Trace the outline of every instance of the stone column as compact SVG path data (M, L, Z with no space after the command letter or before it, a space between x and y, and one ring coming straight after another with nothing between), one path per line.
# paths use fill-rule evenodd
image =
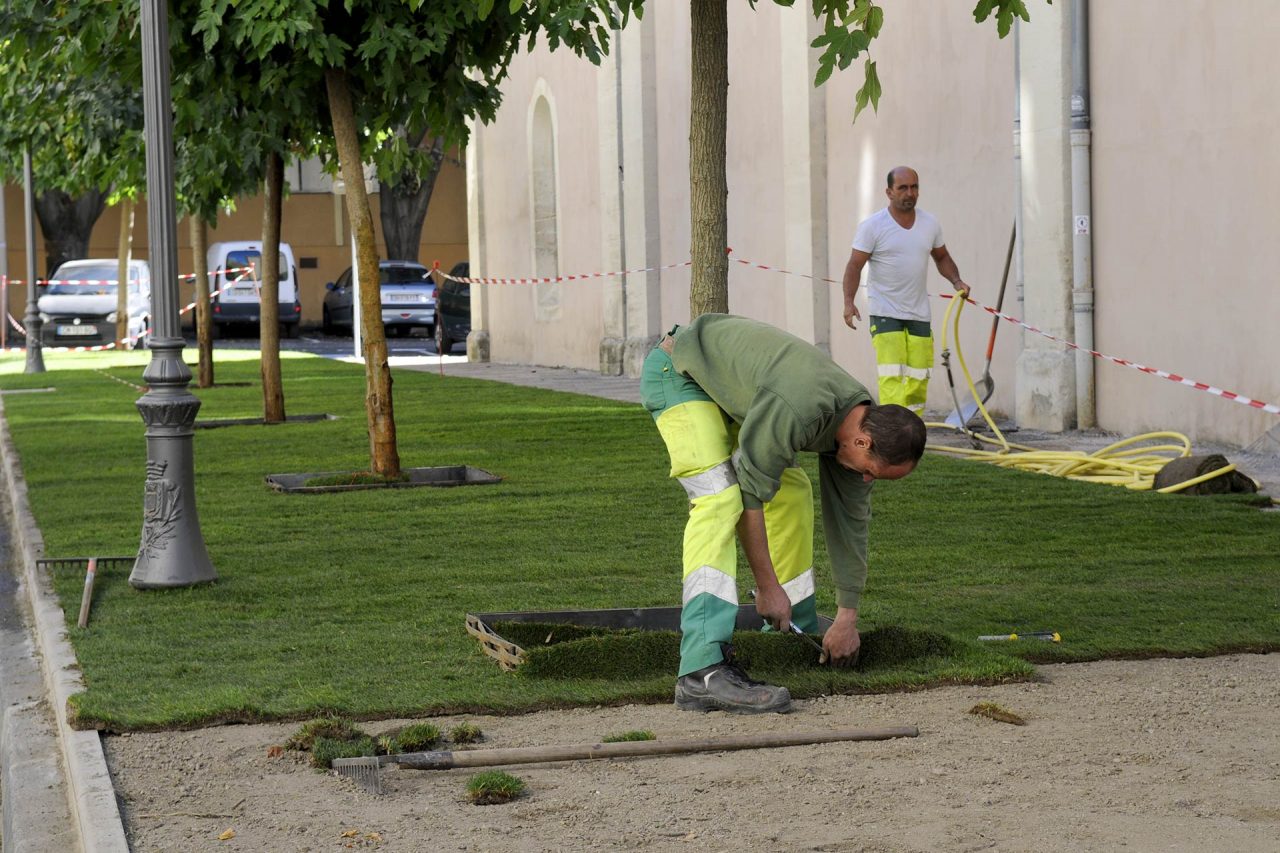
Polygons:
M1020 26L1019 39L1022 262L1025 321L1057 337L1074 340L1072 304L1073 260L1071 220L1070 76L1070 0L1039 9L1034 25ZM1029 332L1017 362L1016 415L1019 426L1053 432L1075 427L1075 356L1063 345Z
M814 86L818 52L808 46L823 30L808 4L798 4L790 9L780 10L782 98L783 160L786 164L783 203L785 234L784 256L786 269L820 278L828 277L828 259L826 107L824 91ZM790 276L785 282L785 329L830 353L830 304L832 284Z
M600 214L601 218L601 270L618 271L625 269L625 253L623 249L622 187L623 171L621 138L622 108L620 69L625 59L622 32L613 31L613 45L610 54L602 59L597 75L597 133L599 149ZM623 373L626 330L626 302L625 283L622 278L601 279L602 301L602 336L599 349L599 367L601 374L615 376Z
M468 231L469 276L482 277L488 275L486 251L487 239L485 228L483 177L482 165L483 127L479 121L470 120L469 142L466 149L466 180ZM489 305L490 295L489 286L472 284L470 288L471 316L471 328L466 341L468 362L488 362L490 358Z
M639 20L634 20L623 30L619 43L622 59L619 70L621 98L620 127L623 178L622 207L624 241L623 256L628 268L649 268L660 264L660 217L659 213L657 83L655 14L651 13ZM655 271L627 276L624 285L626 332L623 355L623 373L638 377L645 358L661 332L661 274Z

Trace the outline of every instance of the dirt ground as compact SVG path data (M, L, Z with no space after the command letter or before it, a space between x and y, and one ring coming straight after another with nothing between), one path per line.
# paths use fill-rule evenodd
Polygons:
M108 736L104 743L134 851L596 851L600 850L819 851L1267 851L1280 850L1280 654L1044 666L1039 682L995 687L949 687L908 694L838 697L797 703L792 714L748 717L681 712L668 705L592 708L506 717L452 717L432 720L444 730L464 720L479 724L487 738L478 748L591 743L626 730L650 729L661 739L911 725L920 728L916 738L673 756L536 764L505 768L527 782L527 795L506 805L474 806L465 801L465 784L477 770L386 771L384 796L367 795L349 780L308 768L298 752L271 757L297 725L230 726L191 732ZM981 701L993 701L1026 718L1022 727L969 714ZM389 721L364 725L375 734L398 724Z

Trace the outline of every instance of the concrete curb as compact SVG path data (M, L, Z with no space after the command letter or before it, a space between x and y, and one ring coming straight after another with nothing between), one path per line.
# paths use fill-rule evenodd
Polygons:
M54 726L67 774L69 804L83 853L130 853L100 737L97 732L72 730L67 717L67 699L85 689L79 667L67 633L66 623L49 578L37 571L36 561L43 551L43 538L29 507L25 480L0 399L0 457L13 519L13 557L20 560L33 618L34 641L39 651L47 699L55 719ZM11 840L6 833L5 848L9 849ZM6 816L10 797L5 796Z

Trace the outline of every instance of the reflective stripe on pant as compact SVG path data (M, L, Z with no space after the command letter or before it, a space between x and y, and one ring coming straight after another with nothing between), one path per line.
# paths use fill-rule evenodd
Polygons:
M765 505L765 518L770 556L777 577L792 604L792 619L803 631L818 634L819 628L814 597L813 549L814 513L812 488L808 475L799 466L784 470L780 487L774 498Z
M641 376L641 394L645 407L653 416L671 459L670 476L679 479L689 498L690 511L684 534L682 630L680 676L723 660L722 645L731 641L738 608L736 573L736 526L742 510L741 493L731 459L737 440L737 427L696 383L675 371L668 354L657 348L647 357ZM806 630L816 629L812 571L813 507L810 483L803 471L789 468L783 477L783 487L765 509L766 528L777 575L797 606L796 621Z
M870 328L878 364L879 405L896 404L904 406L917 414L923 414L934 353L930 324L926 322L879 317L870 317Z

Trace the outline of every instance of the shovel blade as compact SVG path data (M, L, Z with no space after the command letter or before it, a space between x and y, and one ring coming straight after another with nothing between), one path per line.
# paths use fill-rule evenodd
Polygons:
M946 424L954 427L964 429L977 412L979 408L978 403L975 399L971 398L960 404L958 409L952 411L945 420ZM984 375L975 384L975 389L978 393L984 405L990 398L994 389L994 383L989 375Z
M959 409L954 410L949 414L945 420L945 424L958 428L964 428L977 412L978 408L976 401L970 399L961 404Z

